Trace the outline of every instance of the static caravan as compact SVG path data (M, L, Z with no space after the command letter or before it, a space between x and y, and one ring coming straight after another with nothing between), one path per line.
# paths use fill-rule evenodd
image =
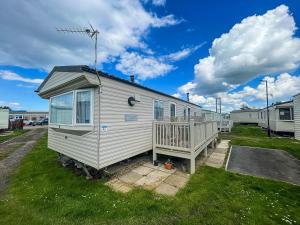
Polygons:
M10 111L9 115L9 119L11 120L24 119L22 120L33 121L37 121L41 120L45 118L48 118L48 112L46 111Z
M0 130L3 129L8 129L9 127L9 109L6 109L0 108Z
M293 101L287 101L285 102L277 103L270 106L269 109L269 118L270 130L274 132L290 133L294 133L294 106ZM267 109L265 108L260 110L259 115L259 126L264 127L262 128L267 128Z
M181 117L189 119L192 115L201 115L201 108L193 103L180 99L174 97L140 85L134 82L134 78L129 81L98 71L93 70L86 66L62 66L54 68L36 91L38 95L45 99L49 99L48 147L53 150L98 170L105 167L150 150L153 148L153 121L171 121L171 118L177 117Z
M294 115L294 125L295 139L300 140L300 93L296 95L295 95L293 99Z
M235 110L231 112L230 113L230 119L234 122L232 123L249 124L255 124L257 125L259 121L259 109L246 109L242 110Z

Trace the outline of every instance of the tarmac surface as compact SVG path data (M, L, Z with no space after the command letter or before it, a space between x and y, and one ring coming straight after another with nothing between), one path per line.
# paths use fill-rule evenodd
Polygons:
M228 161L227 170L232 172L249 175L260 177L269 178L275 180L283 181L295 184L300 186L300 161L292 156L288 153L282 150L269 149L252 147L236 146L232 146Z

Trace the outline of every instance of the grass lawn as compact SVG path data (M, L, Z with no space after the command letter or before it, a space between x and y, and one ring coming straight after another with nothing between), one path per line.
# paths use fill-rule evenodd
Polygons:
M140 189L136 189L126 194L113 192L110 188L104 185L104 181L100 180L89 181L76 175L69 169L63 168L56 160L57 154L46 149L46 138L42 138L35 147L24 159L12 178L9 187L5 193L0 194L0 223L9 225L18 224L34 225L51 224L119 224L156 224L232 224L236 225L243 224L300 224L300 187L280 182L229 173L221 169L203 167L194 174L185 188L180 191L175 197L169 197L158 195L153 192Z
M23 133L27 132L27 130L16 130L11 133L11 134L3 136L0 136L0 143L6 141L7 141L7 140L20 135L25 134Z
M226 139L230 139L232 145L250 146L255 147L259 147L277 149L285 150L298 159L300 159L300 142L296 140L289 138L282 137L276 136L268 137L266 131L263 131L260 127L256 126L248 125L235 125L233 128L231 133L223 133L220 138Z

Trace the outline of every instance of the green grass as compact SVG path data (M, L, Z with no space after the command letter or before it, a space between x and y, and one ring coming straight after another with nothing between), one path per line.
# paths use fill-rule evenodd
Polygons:
M273 136L270 139L267 135L266 131L263 131L260 127L256 126L246 125L235 125L233 128L231 133L223 133L220 138L226 139L230 139L232 145L237 145L246 146L259 147L277 149L285 150L298 159L300 159L300 142L294 139L285 137Z
M18 224L34 225L53 224L61 225L66 224L127 224L220 224L225 225L230 224L234 225L245 224L289 224L284 220L293 221L292 224L300 223L300 187L280 182L229 173L221 169L203 167L194 174L185 188L180 191L175 197L169 197L158 195L153 192L140 189L136 189L126 194L113 192L110 188L104 185L104 181L100 180L89 181L74 174L74 172L59 165L56 159L57 155L52 151L47 150L46 138L42 138L33 149L24 159L12 178L7 191L0 196L0 218L1 224L13 225Z
M28 131L26 130L16 130L11 133L11 134L3 136L0 136L0 143L8 140L17 136L24 134L24 133Z

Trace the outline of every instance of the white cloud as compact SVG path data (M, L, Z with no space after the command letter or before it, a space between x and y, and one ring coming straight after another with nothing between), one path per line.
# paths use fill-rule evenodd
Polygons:
M204 41L203 43L194 47L186 48L183 49L179 51L172 53L168 55L164 56L165 59L171 61L178 61L183 59L187 57L196 51L200 48L206 43Z
M153 5L158 6L165 6L166 2L166 0L143 0L143 2L147 3L151 2Z
M0 78L5 79L3 80L20 81L28 83L39 84L43 82L43 79L35 79L22 77L22 76L10 71L5 70L1 70L3 71L0 71Z
M1 101L0 99L0 106L7 106L11 108L11 109L18 110L22 108L21 104L17 102L11 102Z
M37 88L37 86L33 85L28 85L20 84L15 85L18 87L25 88Z
M154 26L156 28L174 25L179 23L183 20L178 20L172 15L167 15L160 18L155 14L146 11L140 1L136 0L113 1L79 0L74 5L74 1L68 0L62 1L58 0L44 1L24 1L10 0L1 3L0 25L1 29L0 36L1 43L0 48L0 65L16 65L26 67L44 68L49 69L54 65L81 64L92 64L93 60L93 46L91 40L87 37L83 35L58 33L55 28L65 28L82 27L87 26L89 22L99 29L100 33L99 38L99 59L100 63L112 60L124 53L129 48L147 48L144 38Z
M259 75L273 74L293 70L300 66L300 39L294 36L296 29L295 21L287 6L282 5L274 9L268 11L263 15L256 15L245 18L239 23L233 26L229 32L214 40L212 46L209 51L209 56L200 60L194 67L195 78L193 82L197 85L196 89L198 94L212 94L234 88L237 85L245 83Z
M157 6L164 6L166 4L166 0L152 0L152 3Z
M152 56L143 56L133 52L131 53L125 53L121 56L120 61L116 66L116 69L120 71L125 74L129 75L131 74L138 75L138 78L142 80L154 78L165 74L176 68L173 65L165 63Z
M202 95L200 95L194 92L195 83L190 82L178 88L178 93L176 93L176 97L184 97L186 92L190 92L190 101L196 104L199 104L205 108L215 110L215 97L221 97L223 111L229 112L235 109L239 109L242 105L246 105L258 108L265 107L266 91L265 86L265 82L259 83L256 87L246 86L240 91L224 92L219 92L214 95L214 97ZM294 95L300 92L300 76L294 76L287 73L283 73L275 77L266 76L262 79L268 81L268 85L270 105L272 103L288 100Z
M169 54L156 57L154 56L154 52L151 52L147 55L143 55L136 52L127 52L122 54L119 61L116 66L116 69L127 75L133 74L138 76L138 78L142 80L154 78L164 75L177 68L171 64L187 57L200 48L204 43L195 47L185 48L179 51L175 52Z

